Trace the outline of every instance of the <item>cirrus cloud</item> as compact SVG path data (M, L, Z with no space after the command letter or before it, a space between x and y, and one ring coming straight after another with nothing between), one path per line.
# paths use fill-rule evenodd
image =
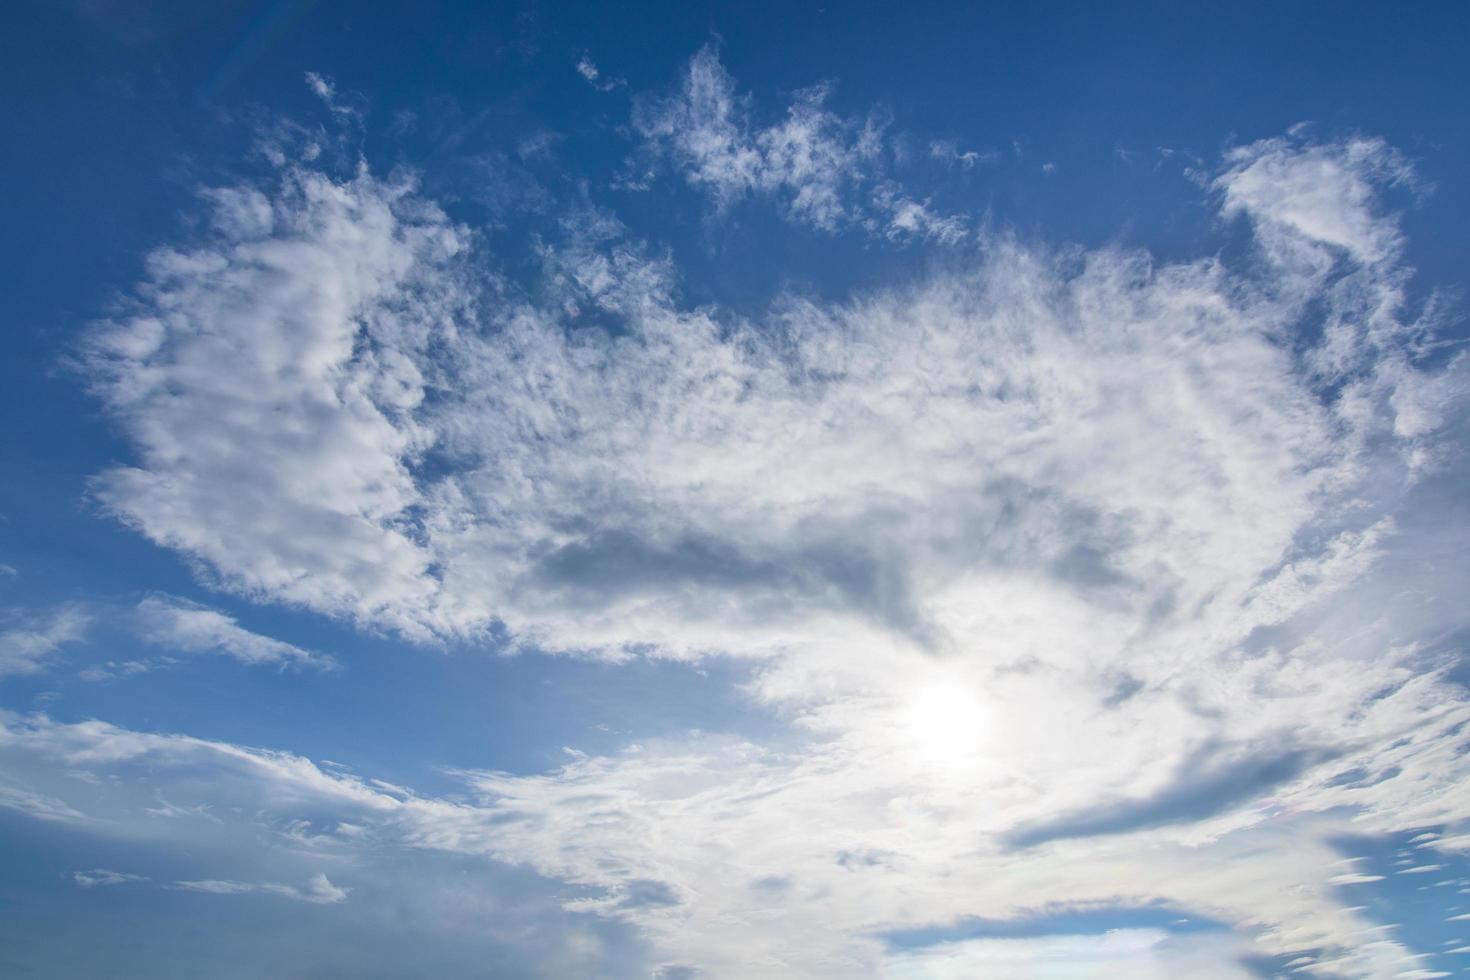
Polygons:
M14 751L90 764L202 758L227 781L274 786L281 808L333 814L332 848L366 837L514 863L586 890L569 908L638 925L672 966L731 974L844 975L1006 960L1022 947L1002 943L896 957L881 936L965 916L1002 918L1051 903L1170 903L1233 925L1271 954L1313 953L1301 968L1331 977L1410 968L1412 953L1382 941L1338 895L1333 834L1458 824L1470 818L1460 734L1470 710L1453 678L1468 530L1452 506L1464 469L1464 360L1427 357L1435 314L1416 315L1398 226L1378 195L1410 174L1403 158L1378 141L1313 142L1299 133L1234 149L1211 180L1225 216L1249 219L1256 254L1163 262L1143 250L1030 245L1002 233L948 236L965 251L945 268L827 302L784 294L756 315L682 301L676 262L595 209L570 215L539 250L541 280L520 289L495 272L499 257L406 183L288 166L270 185L213 191L210 235L155 255L130 311L97 328L86 351L93 384L137 456L97 477L96 496L120 519L192 560L216 585L427 641L507 636L516 648L607 657L740 658L751 668L745 693L785 723L780 738L702 732L576 759L546 774L462 773L473 800L433 799L328 772L303 758L190 739L31 719L6 734ZM677 96L642 104L634 125L725 208L747 194L773 194L792 216L834 233L849 225L878 137L824 109L825 89L802 94L784 123L755 128L712 52L697 55ZM1086 956L1191 963L1191 954L1142 931ZM922 203L885 184L894 219L944 239Z

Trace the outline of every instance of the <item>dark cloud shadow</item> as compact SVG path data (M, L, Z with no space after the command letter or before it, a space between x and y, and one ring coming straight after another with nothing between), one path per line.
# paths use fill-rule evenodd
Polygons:
M1222 759L1224 752L1218 744L1208 744L1190 755L1182 764L1174 781L1153 796L1113 801L1052 821L1018 829L1003 839L1012 848L1026 848L1061 839L1119 834L1208 818L1233 805L1248 800L1296 777L1314 765L1332 758L1336 753L1322 749L1292 748L1269 753L1251 753Z

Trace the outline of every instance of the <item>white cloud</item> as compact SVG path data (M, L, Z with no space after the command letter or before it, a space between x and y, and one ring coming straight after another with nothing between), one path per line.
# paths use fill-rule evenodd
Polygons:
M16 785L5 779L0 779L0 807L18 812L34 818L51 822L78 823L87 821L85 815L58 799Z
M918 238L931 239L945 245L956 245L969 236L968 223L960 216L935 214L927 202L920 202L906 195L893 184L884 184L873 192L873 207L883 218L878 220L868 219L874 229L891 240L902 241Z
M360 119L362 114L360 109L346 103L339 97L337 88L332 79L308 70L305 74L306 84L315 96L334 114L352 119Z
M412 356L452 329L442 275L428 290L422 269L449 259L462 248L461 234L401 186L386 186L365 175L343 184L310 172L287 172L275 201L250 188L214 196L217 237L188 251L162 250L151 257L137 312L97 331L86 353L98 392L140 451L143 465L111 469L97 477L96 494L109 510L157 542L192 554L221 574L229 586L370 620L408 599L429 602L434 590L426 575L430 558L410 531L408 513L420 501L409 467L433 439L411 416L424 397L425 378ZM223 199L253 202L248 210L216 203Z
M57 608L46 614L35 614L12 611L0 632L0 676L40 673L45 669L49 658L64 646L83 640L92 617L78 604L69 604Z
M575 65L575 70L582 77L594 88L600 91L608 92L627 84L623 79L605 76L588 55L583 55Z
M171 665L177 661L169 659L163 660L146 660L108 661L85 668L77 673L80 679L90 682L102 682L149 672Z
M110 886L134 882L145 882L150 879L139 875L105 869L96 869L89 871L78 871L73 873L72 878L79 885L85 888L92 888L102 886Z
M965 169L970 169L981 163L994 163L1000 158L996 151L960 150L958 143L953 140L936 140L929 143L930 157L952 166L957 165Z
M346 900L348 891L332 884L325 874L317 873L302 887L272 883L255 883L227 880L206 879L174 882L173 887L183 890L218 895L267 894L315 904L339 904Z
M691 60L679 95L664 100L639 103L633 126L649 141L668 152L691 184L708 189L722 209L753 193L776 195L792 218L830 232L852 220L862 206L854 194L878 160L881 148L881 128L872 119L857 123L845 120L825 108L831 86L819 85L797 93L785 119L766 127L752 126L746 101L736 94L735 85L712 47L705 47Z
M154 595L142 599L134 609L137 633L148 642L170 650L194 654L213 653L225 655L248 665L270 665L327 668L334 666L332 658L244 629L231 617L216 610L172 596ZM129 663L119 668L128 673Z
M934 960L1000 959L1023 973L1027 944L968 944L893 957L876 932L947 922L959 913L1003 918L1031 908L1165 902L1243 926L1271 951L1338 946L1347 964L1369 954L1387 958L1379 937L1351 912L1337 906L1322 870L1332 852L1322 841L1346 829L1339 821L1276 823L1229 832L1207 846L1152 836L1093 839L1032 857L982 845L985 827L954 816L986 817L977 790L934 784L904 756L844 758L841 745L792 758L721 738L631 748L621 759L580 758L543 777L468 774L480 798L474 803L430 798L341 772L328 772L301 757L185 737L150 735L93 722L64 725L39 717L6 716L0 729L0 763L85 809L95 831L135 841L164 840L201 860L275 835L281 844L254 860L359 867L370 854L416 848L521 862L599 895L571 902L569 909L630 920L643 928L666 956L723 974L751 970L828 976L920 967ZM340 901L338 885L312 877L306 887L215 878L183 880L176 886L222 894L260 893L321 903ZM1128 960L1160 971L1183 962L1214 969L1225 960L1220 943L1173 940L1134 950ZM157 818L148 793L162 786L183 801L210 799L225 823L185 806L165 822ZM1063 938L1034 943L1036 956L1087 963L1108 952ZM63 772L80 768L99 777L97 782L72 780ZM1387 959L1403 968L1407 950Z
M64 646L82 644L95 624L113 628L168 651L170 655L140 659L110 660L89 665L77 673L84 681L104 681L176 666L182 661L174 654L213 654L225 656L251 666L271 665L286 668L334 669L337 665L333 658L245 629L230 615L183 598L160 593L147 596L128 609L98 602L64 604L43 612L12 613L12 621L19 623L0 634L0 674L40 673L51 667L52 655Z
M91 850L100 842L127 851L129 871L95 869L65 876L95 893L87 901L100 920L141 900L132 888L104 888L128 883L200 897L220 896L221 910L199 910L199 929L209 934L209 918L219 916L228 936L239 930L231 896L263 898L248 915L267 924L251 935L267 957L284 946L292 960L328 974L372 972L414 973L429 962L447 976L473 972L492 960L518 976L640 976L641 944L626 937L628 929L559 909L565 889L486 860L473 848L484 823L468 817L463 803L425 799L375 786L333 767L328 771L294 755L177 736L159 736L95 722L61 725L37 716L25 719L0 714L0 771L25 784L43 786L77 805L66 824L48 833L86 834L81 846ZM89 972L102 975L132 963L146 975L170 947L110 943L101 937Z
M335 96L335 86L330 80L314 72L308 71L305 75L305 79L309 88L321 99L329 104Z
M884 976L938 980L978 977L999 980L1029 980L1036 977L1091 977L1110 976L1164 980L1185 976L1202 980L1243 980L1260 975L1238 963L1247 951L1237 937L1214 935L1174 937L1158 929L1116 929L1100 935L1052 936L1042 938L970 940L891 956L885 966Z
M1447 504L1460 491L1463 367L1422 367L1397 260L1398 231L1371 191L1401 176L1382 151L1293 140L1237 150L1218 179L1226 213L1248 213L1269 261L1238 268L1214 258L1163 264L1141 250L1050 250L987 233L952 267L832 305L789 298L755 321L679 303L676 269L604 216L574 215L541 253L546 287L520 293L499 281L473 302L459 265L470 239L406 187L293 171L278 189L229 191L210 242L156 256L133 315L101 329L90 350L99 389L141 458L100 478L98 492L114 513L239 591L429 638L504 628L520 646L612 656L743 657L752 665L748 694L791 727L775 745L735 735L698 735L581 758L540 776L469 773L475 803L435 800L326 772L296 757L89 724L14 724L0 747L87 764L208 762L223 783L270 784L273 809L326 811L355 834L316 834L345 849L362 836L516 862L591 891L574 908L639 924L668 960L726 972L858 976L886 963L881 932L974 916L1004 918L1052 902L1166 901L1235 924L1271 953L1328 948L1320 974L1400 961L1340 899L1332 837L1470 820L1470 785L1455 735L1470 715L1433 644L1464 627L1467 529ZM848 182L870 139L805 94L782 125L754 129L713 53L702 53L677 99L645 109L639 123L724 203L761 191L820 227L851 219ZM1305 307L1319 300L1332 311L1320 345L1301 354L1291 342ZM279 659L210 619L209 644ZM1011 955L991 943L963 956Z
M1224 195L1224 215L1247 214L1255 222L1260 240L1277 258L1300 257L1302 240L1342 250L1358 262L1371 263L1391 260L1401 248L1401 237L1395 225L1375 214L1377 188L1384 183L1409 183L1413 170L1404 158L1381 140L1359 138L1332 144L1306 144L1297 136L1265 140L1233 150L1227 157L1227 168L1214 182Z

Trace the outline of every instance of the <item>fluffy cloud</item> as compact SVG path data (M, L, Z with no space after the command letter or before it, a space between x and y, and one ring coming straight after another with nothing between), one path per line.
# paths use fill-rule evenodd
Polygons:
M1246 214L1256 222L1258 236L1269 252L1279 257L1301 248L1303 243L1321 244L1343 250L1358 262L1374 263L1393 259L1402 243L1396 226L1374 214L1379 188L1385 183L1411 183L1413 170L1400 154L1380 140L1358 138L1336 144L1303 146L1297 138L1281 137L1238 148L1226 156L1227 167L1214 184L1224 193L1224 215Z
M419 500L409 465L432 441L411 416L424 397L425 378L409 353L425 350L446 329L442 276L425 296L421 266L449 258L463 246L458 233L401 186L384 186L365 174L343 184L311 172L286 173L275 200L247 188L213 193L216 238L187 251L165 250L152 255L137 313L96 332L86 353L98 392L141 451L142 465L112 469L97 478L96 495L110 511L160 543L197 556L244 591L320 606L340 606L362 619L384 614L410 597L419 602L433 594L424 574L430 560L407 526L407 513Z
M274 817L308 820L313 848L352 849L363 838L509 861L588 890L570 908L639 925L670 964L730 975L844 975L897 968L883 934L969 915L1003 918L1051 903L1173 903L1238 927L1269 952L1333 951L1307 965L1324 976L1409 968L1338 898L1333 834L1459 823L1470 817L1458 737L1470 709L1447 676L1466 577L1466 528L1449 507L1463 475L1463 363L1425 360L1432 319L1412 317L1398 228L1376 194L1408 173L1381 143L1314 144L1297 135L1236 149L1214 179L1225 215L1249 219L1260 254L1236 265L1214 257L1164 264L1141 250L1042 248L987 234L946 270L828 304L786 297L754 319L680 303L676 267L605 215L573 215L540 253L544 280L519 290L493 276L472 290L473 240L407 185L288 169L275 187L217 190L209 239L155 255L132 312L99 329L87 350L96 386L139 458L99 476L96 493L112 512L228 588L424 638L508 634L518 646L605 656L742 657L753 666L748 693L790 726L778 740L709 733L583 758L539 776L465 773L474 801L433 800L330 772L294 756L106 727L12 720L0 748L75 765L201 762L247 797L268 784ZM829 230L859 222L878 136L825 110L823 89L801 94L785 122L756 128L712 52L701 53L677 96L640 108L637 126L724 207L751 193L774 195L793 217ZM248 659L294 656L189 608L163 609L164 631ZM1164 969L1178 949L1142 932L1072 954ZM925 204L889 188L889 225L943 238ZM29 765L26 789L85 814L78 792ZM923 954L960 963L1003 962L1020 947L990 944Z

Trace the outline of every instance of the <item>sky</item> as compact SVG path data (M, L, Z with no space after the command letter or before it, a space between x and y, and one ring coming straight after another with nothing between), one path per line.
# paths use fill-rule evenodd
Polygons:
M1467 314L1470 8L1457 4L579 4L22 0L0 13L0 261L6 272L0 375L0 974L33 977L336 977L1437 978L1470 969L1470 371Z

